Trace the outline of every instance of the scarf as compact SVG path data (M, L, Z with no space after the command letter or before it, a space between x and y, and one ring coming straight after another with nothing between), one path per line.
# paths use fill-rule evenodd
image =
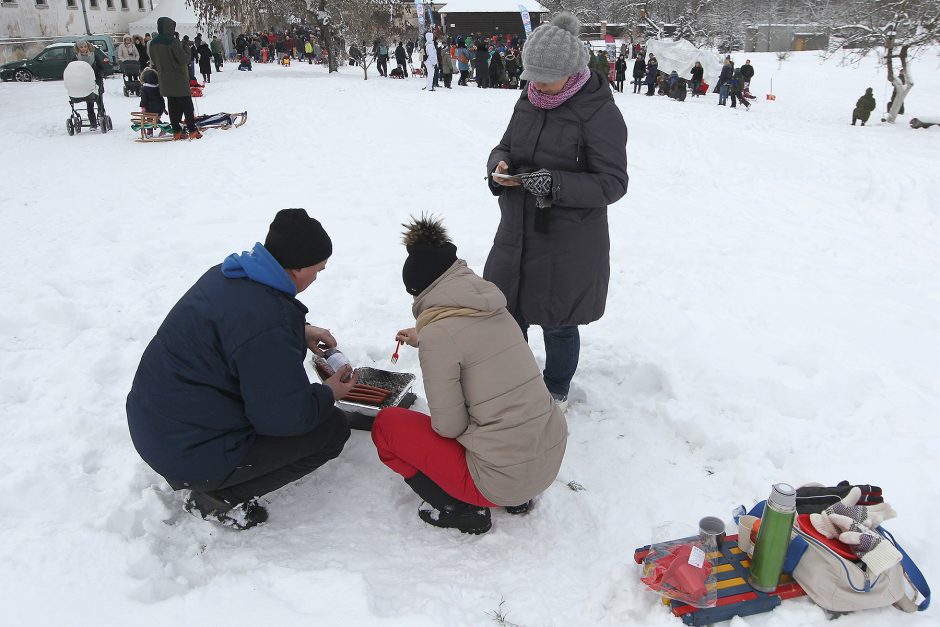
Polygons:
M551 96L537 90L532 82L529 82L527 91L528 99L533 106L541 109L550 110L558 107L568 100L584 86L590 77L591 73L590 68L585 68L580 72L570 77L569 78L560 92Z
M94 68L95 62L95 56L94 49L90 47L92 46L88 43L89 49L87 53L81 53L76 48L76 58L86 62Z
M420 330L429 324L447 318L456 316L473 317L484 317L492 315L495 312L487 311L482 311L470 308L454 307L430 307L423 312L417 317L416 324L416 332L420 332Z

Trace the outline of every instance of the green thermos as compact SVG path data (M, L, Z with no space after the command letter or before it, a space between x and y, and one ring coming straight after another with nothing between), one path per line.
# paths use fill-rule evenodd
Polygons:
M751 562L748 582L756 590L767 593L773 592L777 587L789 544L796 511L796 492L793 487L785 483L773 484L773 489L766 503L760 525Z

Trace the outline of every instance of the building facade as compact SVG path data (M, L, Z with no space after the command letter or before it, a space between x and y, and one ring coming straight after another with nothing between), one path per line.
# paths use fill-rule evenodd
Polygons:
M751 52L773 52L815 50L823 50L827 48L829 43L829 36L816 25L759 24L746 27L744 51Z
M0 64L32 56L59 36L87 34L85 32L115 34L128 33L128 24L139 19L152 11L152 0L3 0L0 4Z

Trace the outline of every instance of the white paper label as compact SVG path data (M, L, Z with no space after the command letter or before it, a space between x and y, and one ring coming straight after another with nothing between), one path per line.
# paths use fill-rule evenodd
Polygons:
M697 568L702 568L704 563L706 553L700 548L694 545L691 550L690 555L687 563Z

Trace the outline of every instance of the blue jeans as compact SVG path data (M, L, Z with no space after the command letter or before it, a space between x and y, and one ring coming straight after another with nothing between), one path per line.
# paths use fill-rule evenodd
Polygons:
M729 91L729 83L725 83L720 86L719 95L719 105L725 105L727 100Z
M578 326L573 326L542 327L546 356L546 362L543 377L547 388L556 399L566 398L569 392L571 381L578 367L580 348L580 338ZM514 315L527 341L529 324L518 316Z

